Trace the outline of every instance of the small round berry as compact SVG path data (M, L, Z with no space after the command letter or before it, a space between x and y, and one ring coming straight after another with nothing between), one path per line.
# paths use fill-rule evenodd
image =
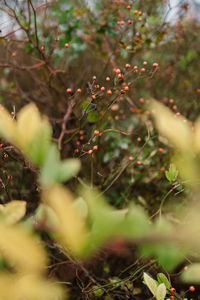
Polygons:
M98 146L96 144L94 147L93 145L93 150L96 151L98 150Z
M200 95L200 89L197 89L197 93L199 93Z
M141 142L141 137L138 137L137 140L137 142Z
M117 114L115 117L116 122L117 121L119 120L119 116Z
M175 288L171 287L173 288L170 288L170 292L174 294L176 293L176 292Z
M90 156L93 152L93 150L91 148L88 152L89 155L90 153Z
M135 70L139 69L137 68L139 67L135 65L133 68Z
M130 10L131 8L130 4L129 6L128 4L127 9Z
M134 70L134 74L138 74L138 70L136 70L138 69Z
M118 79L122 79L123 77L124 76L120 73L119 75L118 73Z
M126 23L123 21L124 20L120 21L120 25L124 25Z
M107 95L112 95L112 91L110 90L108 90L107 93Z
M131 113L135 113L136 111L136 109L132 107L129 109Z
M146 60L145 62L144 60L143 65L146 66L147 64Z
M141 11L138 12L138 13L140 17L143 13Z
M141 68L140 72L141 71L143 73L147 70L145 68Z
M140 97L142 98L139 99L140 103L144 103L144 98Z
M141 161L137 161L137 165L141 165L143 163Z
M153 68L157 68L158 67L158 63L153 63Z
M160 153L162 153L164 149L160 147L159 149L158 149Z
M129 161L133 161L133 156L129 156Z
M96 90L97 89L101 88L100 87L99 84L95 85Z
M65 43L65 48L69 48L69 44L67 43Z
M81 141L77 141L76 144L78 146L80 146L81 143L79 142Z
M83 141L84 140L84 136L80 136L80 140Z
M171 99L169 101L170 104L174 103L174 101L175 100Z
M136 11L135 9L134 14L137 15L138 13L137 9Z
M72 91L72 89L71 88L67 88L66 91L66 92L70 94Z
M184 269L184 271L187 271L188 270L188 266L185 266Z
M163 172L165 172L165 167L161 167L160 171Z
M79 132L80 135L83 135L84 133L83 129L82 131L81 129Z
M95 136L98 136L100 134L99 130L95 130L94 133Z
M12 52L12 57L16 57L16 52Z
M8 154L6 152L4 155L4 158L8 158Z
M101 87L101 91L105 91L105 87Z
M94 82L96 80L96 76L94 74L93 78Z
M7 176L8 180L12 180L13 178L13 176L8 176L8 178Z
M141 22L142 22L142 18L138 18L138 21Z
M106 77L106 81L110 81L110 77Z
M82 91L79 87L77 90L77 93L81 93Z
M0 144L0 148L4 147L3 146L3 144Z
M125 65L126 69L130 68L132 66L129 64L127 64Z
M177 106L175 105L171 108L175 111L177 110Z
M128 21L129 26L130 25L134 23L133 22L130 18Z
M118 70L117 68L115 72L118 74L122 73L121 72L121 71L118 67Z
M179 111L178 113L177 111L176 116L180 116L181 115Z
M123 90L120 91L121 94L125 94L125 91Z
M194 286L190 286L189 289L192 293L193 292L195 291L195 287Z
M43 46L41 46L41 51L44 52L45 51L45 47Z
M79 149L76 149L75 148L74 153L78 154L76 153L79 153Z
M127 86L125 86L124 90L127 91L129 91L129 87Z
M93 95L90 97L94 100L96 100L96 96L94 95Z

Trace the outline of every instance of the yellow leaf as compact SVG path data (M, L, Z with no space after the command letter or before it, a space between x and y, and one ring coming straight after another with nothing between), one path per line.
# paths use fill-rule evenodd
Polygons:
M16 223L21 220L24 216L26 212L26 202L24 201L19 201L15 200L13 201L8 203L4 205L0 205L0 212L3 214L4 218L4 223L10 225Z
M19 140L19 144L22 148L27 149L30 143L41 130L46 126L48 126L48 123L46 119L42 119L38 110L36 106L32 103L22 108L18 114L17 119L17 127Z
M20 300L24 299L29 300L59 300L66 299L66 294L61 286L52 281L48 281L39 276L31 275L22 276L17 274L15 275L3 272L5 273L0 273L0 300Z
M18 225L10 226L0 223L0 251L4 258L10 263L18 270L24 272L33 272L31 273L42 272L44 269L46 258L45 253L42 247L34 236L26 231L26 230Z
M180 150L184 152L191 152L193 144L191 128L188 124L184 122L184 120L181 116L177 117L170 111L167 107L160 103L152 100L151 107L154 113L153 116L155 120L157 128L161 135L167 138L168 140L175 148Z
M73 202L73 198L69 191L60 185L55 185L43 191L43 198L46 203L53 209L57 216L60 223L59 230L60 240L63 245L68 247L70 251L74 254L80 254L81 250L86 238L86 228L84 223L84 219L80 215L79 211L74 207Z
M193 144L195 152L199 153L200 151L200 119L199 117L195 123L194 132L193 140Z
M11 117L7 110L1 105L0 106L0 132L1 136L8 140L8 141L12 142L16 140L17 136L16 126L15 122L16 123Z

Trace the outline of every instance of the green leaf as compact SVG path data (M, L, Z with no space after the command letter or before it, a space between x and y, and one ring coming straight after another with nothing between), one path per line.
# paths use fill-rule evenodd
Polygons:
M165 174L167 179L171 182L172 182L176 181L178 174L178 170L177 170L175 165L174 164L170 164L169 171L166 171Z
M52 144L50 147L43 165L41 169L40 178L42 185L47 186L48 186L54 183L59 183L64 182L68 180L77 174L80 168L80 161L76 159L69 159L62 161L60 161L59 152L55 144Z
M158 288L157 282L150 276L146 273L144 271L144 280L147 286L153 295L154 296L156 296L157 286Z
M171 285L169 281L165 275L166 274L160 273L157 274L157 279L159 284L164 283L167 288L169 289Z
M157 300L164 300L166 295L166 287L164 283L160 284L157 288L156 293L156 295L155 295Z
M93 123L97 122L99 120L99 116L98 112L90 112L88 115L88 122Z

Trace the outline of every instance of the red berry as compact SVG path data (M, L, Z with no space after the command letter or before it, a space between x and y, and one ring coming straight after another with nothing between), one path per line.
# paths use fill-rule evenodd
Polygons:
M123 77L124 76L120 73L118 76L118 79L122 79Z
M129 87L127 86L125 86L124 90L127 91L129 91Z
M65 43L65 48L69 48L69 44L67 43Z
M72 91L72 89L71 88L67 88L66 92L67 90L67 93L71 93Z
M137 15L138 13L137 9L136 11L135 9L134 14Z
M93 150L91 148L88 152L89 155L90 153L90 156L93 152Z
M130 25L134 22L133 21L129 19L128 22L129 26Z
M105 87L101 87L101 91L105 91Z
M162 148L160 148L158 149L160 153L162 153L164 149Z
M170 288L170 292L174 294L176 293L176 292L175 288L171 287L173 288Z
M138 18L138 21L141 22L142 22L142 18Z
M145 68L141 68L141 72L143 73L147 70Z
M130 64L126 64L125 66L127 69L131 67Z
M110 81L110 77L106 77L106 81Z
M133 157L131 156L129 156L129 161L133 161Z
M153 63L153 68L157 68L158 67L158 63Z
M116 69L115 73L116 72L118 74L122 73L121 72L121 70L120 69Z
M95 130L94 133L95 136L98 136L100 134L99 130Z
M146 60L145 62L144 60L143 65L146 66L147 64Z
M94 147L93 145L93 150L96 151L98 150L98 146L96 144Z
M137 161L137 165L141 165L143 163L141 161Z
M76 149L75 148L74 153L78 154L76 153L79 153L79 149Z
M129 6L128 4L127 9L130 10L131 8L130 4Z
M141 137L138 137L137 140L137 142L141 142Z
M77 92L80 93L83 91L79 88L78 90L77 88Z
M120 93L122 94L125 94L125 91L123 90L122 89Z
M192 293L193 292L195 291L195 287L194 286L190 286L189 289Z
M112 91L110 90L108 90L107 93L107 95L112 95Z

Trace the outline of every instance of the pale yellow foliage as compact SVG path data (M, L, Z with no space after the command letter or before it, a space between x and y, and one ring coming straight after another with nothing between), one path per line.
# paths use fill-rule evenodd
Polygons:
M17 136L17 132L16 123L11 117L11 116L5 108L1 105L0 106L0 132L1 136L2 136L6 139L11 142L16 143Z
M167 107L160 103L152 100L151 107L154 113L153 115L155 120L156 126L161 136L162 136L166 137L171 144L176 148L181 150L182 151L191 151L192 147L192 138L191 129L188 123L183 121L186 120L180 116L176 117Z
M28 232L21 226L16 224L13 226L9 226L1 222L0 225L0 252L3 256L11 265L15 267L15 269L21 272L27 273L31 272L32 273L40 273L44 271L46 260L46 256L42 246L38 240L34 236Z
M15 275L4 272L0 273L0 300L60 300L64 299L65 294L63 289L59 285L54 282L45 280L44 278L30 274L25 276L17 274Z
M34 137L37 135L44 126L48 126L48 121L44 118L42 119L38 110L36 106L32 103L21 109L17 116L17 125L18 143L21 148L22 146L22 149L26 149L26 148Z
M26 212L26 202L24 201L19 201L15 200L3 205L1 203L0 207L0 211L2 214L4 218L4 224L8 224L9 225L14 224L21 220L24 216Z
M58 231L62 245L67 246L70 251L77 256L80 252L86 239L87 233L83 218L80 215L80 214L74 206L73 203L73 198L69 191L60 185L55 185L43 191L43 200L53 209L57 216L60 223L59 230Z
M197 157L200 153L200 118L196 122L193 130L186 119L181 116L177 117L171 112L169 108L160 103L153 100L151 103L151 107L153 112L153 116L155 120L156 126L161 136L162 136L168 139L169 143L173 146L175 151L173 159L176 165L180 172L180 176L185 179L189 182L199 179L199 166L196 160Z

